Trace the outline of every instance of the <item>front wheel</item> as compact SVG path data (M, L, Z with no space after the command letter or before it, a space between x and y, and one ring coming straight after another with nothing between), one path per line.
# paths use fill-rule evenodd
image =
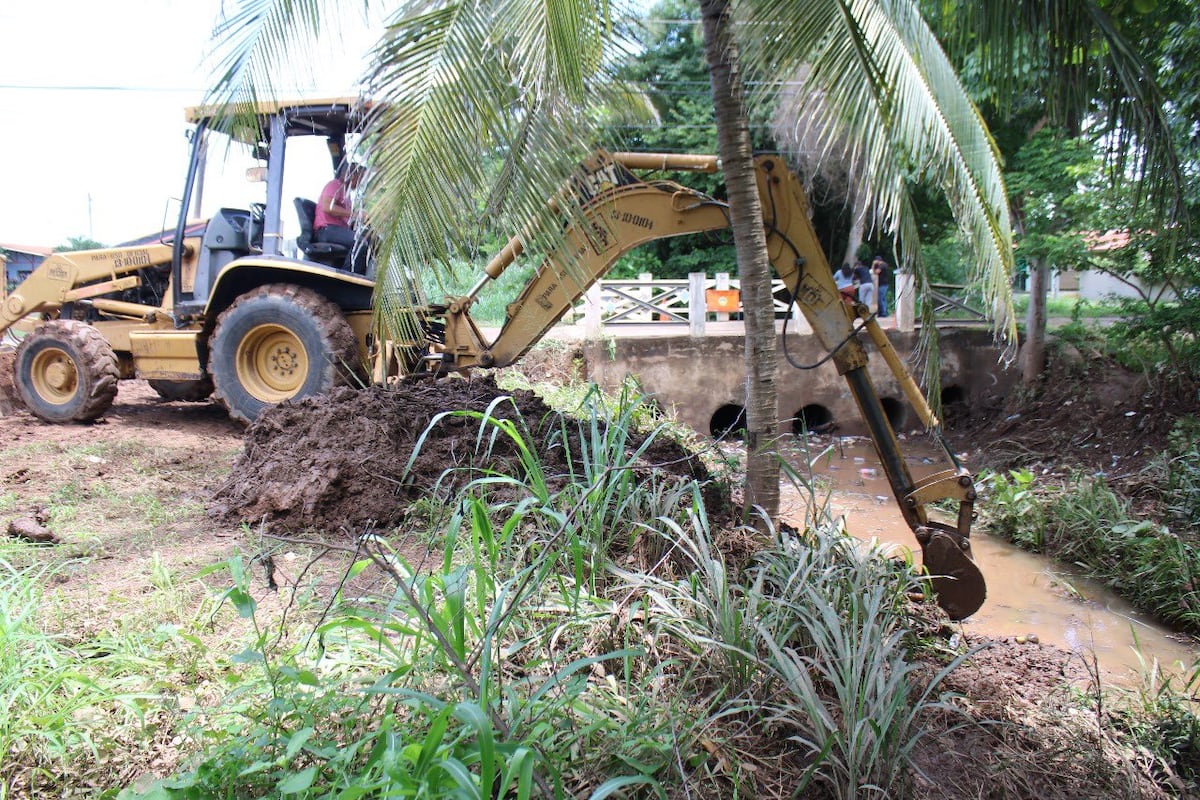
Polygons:
M288 284L268 284L241 296L219 316L211 341L209 370L215 385L214 394L234 419L247 424L254 421L266 407L291 399L324 393L353 373L358 361L357 343L353 331L338 306L314 291Z
M103 415L111 406L115 398L120 375L116 356L105 337L92 326L74 320L55 320L42 325L22 340L16 354L15 383L23 401L33 414L44 421L55 423L92 421Z

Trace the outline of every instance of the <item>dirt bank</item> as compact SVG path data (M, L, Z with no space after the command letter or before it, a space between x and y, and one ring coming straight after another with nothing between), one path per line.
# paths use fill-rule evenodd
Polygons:
M969 406L962 402L946 407L946 426L954 439L972 443L974 464L999 470L1017 467L1046 467L1059 472L1075 469L1107 475L1113 488L1138 476L1154 459L1167 450L1167 436L1181 416L1200 413L1200 402L1194 387L1128 370L1111 359L1097 355L1086 356L1072 349L1055 353L1042 380L1032 388L1019 387L1002 401L989 406Z

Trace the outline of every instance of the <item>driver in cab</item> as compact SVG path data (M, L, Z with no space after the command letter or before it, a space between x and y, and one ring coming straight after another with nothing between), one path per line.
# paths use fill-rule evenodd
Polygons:
M314 241L341 245L347 248L347 260L345 268L358 272L365 272L366 260L366 248L360 245L356 247L357 236L352 224L353 212L351 204L353 195L363 175L363 167L346 160L341 163L334 178L325 185L319 196L314 216Z

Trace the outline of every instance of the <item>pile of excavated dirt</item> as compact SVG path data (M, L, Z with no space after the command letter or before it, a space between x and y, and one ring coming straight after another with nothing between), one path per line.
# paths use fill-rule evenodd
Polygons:
M15 388L14 379L15 349L5 346L0 348L0 416L5 416L10 414L18 407L22 405L20 398Z
M973 464L999 470L1021 467L1049 467L1053 469L1076 469L1108 475L1111 486L1134 478L1166 449L1167 437L1180 416L1200 413L1200 405L1195 388L1126 369L1110 359L1097 356L1082 360L1076 352L1073 357L1052 360L1040 383L1029 390L1018 388L1001 403L989 408L970 408L960 404L946 407L946 427L956 439L973 442Z
M218 520L267 524L272 530L295 531L311 529L359 531L371 523L383 529L400 523L409 504L421 498L445 499L466 483L488 471L520 478L524 476L519 445L490 425L481 433L481 419L444 413L463 409L514 423L528 446L535 450L552 486L569 471L560 416L531 391L503 392L490 376L472 378L409 382L390 388L339 388L328 394L270 408L247 430L244 449L227 480L215 491L209 510ZM660 468L681 476L709 480L706 466L672 439L658 435L638 462L640 469ZM573 452L580 446L578 425L568 424ZM630 445L637 448L645 439L631 434Z

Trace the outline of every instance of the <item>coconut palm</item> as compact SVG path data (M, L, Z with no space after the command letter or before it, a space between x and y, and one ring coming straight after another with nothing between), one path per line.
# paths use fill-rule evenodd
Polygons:
M1040 109L1040 116L1029 135L1051 123L1075 138L1085 133L1103 141L1112 184L1133 183L1138 202L1150 202L1159 228L1177 236L1186 220L1183 173L1168 121L1167 104L1153 67L1141 54L1137 39L1139 26L1143 37L1163 37L1165 24L1174 18L1194 25L1196 11L1187 3L1103 3L1092 0L1011 0L1003 3L949 2L938 4L936 22L955 55L975 65L975 90L1002 115L1022 104ZM1045 359L1046 300L1051 265L1044 259L1031 258L1028 312L1022 370L1025 383L1040 379Z
M371 53L364 86L376 102L365 134L373 175L367 188L369 212L383 238L392 265L426 265L433 271L449 269L455 254L477 240L480 229L523 232L527 252L545 251L561 229L547 205L582 156L599 144L597 132L610 115L636 109L636 93L611 78L611 67L635 45L628 10L605 0L410 0L390 11L385 31ZM711 74L719 153L728 194L746 317L748 465L746 499L774 517L777 511L779 466L773 450L777 423L775 333L764 230L755 187L746 112L751 103L808 102L804 92L782 92L786 79L807 70L806 89L821 95L820 111L862 164L872 205L883 224L895 233L904 265L921 278L917 230L908 185L915 180L934 180L943 188L976 253L984 292L995 308L997 331L1013 333L1007 288L1013 260L1005 194L993 142L912 0L701 0L705 50ZM243 102L269 91L280 62L293 47L353 5L310 0L245 0L218 31L225 43L216 101ZM385 322L396 316L381 294L380 308ZM766 89L747 94L749 72Z

